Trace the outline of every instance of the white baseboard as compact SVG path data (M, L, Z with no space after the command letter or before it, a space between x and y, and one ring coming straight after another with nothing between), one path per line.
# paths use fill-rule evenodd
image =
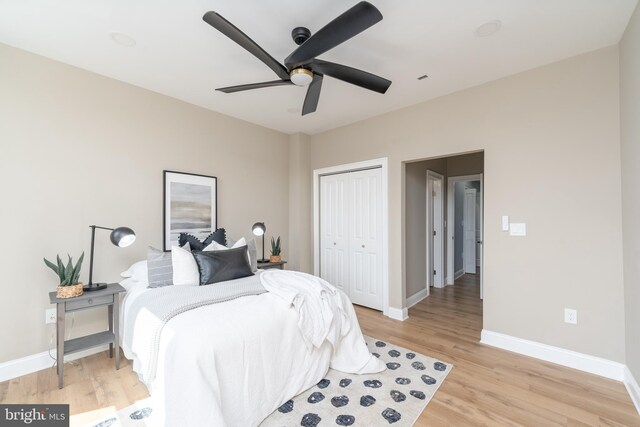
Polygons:
M0 363L0 382L6 381L15 378L45 369L53 366L54 360L50 356L48 351ZM108 343L100 346L95 347L65 356L65 362L74 360L104 351L108 349ZM55 348L51 354L55 357Z
M388 308L388 314L386 315L392 319L402 321L406 320L408 317L408 309L406 308L399 309L391 307Z
M515 337L482 329L481 338L481 343L489 345L514 352L583 371L619 381L624 381L624 371L626 366L621 363L573 351Z
M465 274L464 269L462 269L457 271L456 271L454 275L454 280L456 280Z
M406 299L406 304L407 309L412 307L421 301L429 296L429 289L425 288L411 296Z
M624 371L624 384L627 389L633 403L635 407L640 415L640 386L627 366L625 366Z

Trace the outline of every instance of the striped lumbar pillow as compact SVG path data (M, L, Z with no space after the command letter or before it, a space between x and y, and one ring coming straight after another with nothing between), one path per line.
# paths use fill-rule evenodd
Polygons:
M153 288L173 285L172 253L163 251L152 247L149 247L147 258L149 288Z

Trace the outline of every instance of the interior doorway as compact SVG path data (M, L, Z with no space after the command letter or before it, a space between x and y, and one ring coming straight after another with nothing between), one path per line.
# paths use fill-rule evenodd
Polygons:
M471 286L476 288L468 294L479 295L482 272L482 242L482 217L474 218L473 209L482 216L482 175L484 171L484 151L434 158L420 159L403 162L403 221L403 259L405 302L404 308L407 310L424 300L431 297L439 299L444 295L450 295L459 283L464 287ZM456 246L452 239L456 237L463 238L462 231L457 237L453 230L458 226L462 230L462 217L457 221L450 217L454 209L453 203L449 206L454 189L449 187L456 181L473 180L467 187L476 191L469 191L468 202L472 206L467 210L475 220L468 219L467 232L467 242L476 246L468 248L466 259L476 259L467 266L468 276L457 281L453 262L454 248L463 249L463 240ZM466 211L460 206L457 214L462 214ZM461 253L458 258L464 259Z
M448 177L448 220L447 237L448 247L447 284L454 284L455 280L465 274L478 275L477 280L480 286L480 298L483 299L483 181L483 174Z
M445 257L444 248L444 176L431 170L427 170L426 183L426 234L426 239L427 245L426 250L427 258L426 262L427 292L428 295L430 286L441 288L445 286L444 273L445 273L444 262Z

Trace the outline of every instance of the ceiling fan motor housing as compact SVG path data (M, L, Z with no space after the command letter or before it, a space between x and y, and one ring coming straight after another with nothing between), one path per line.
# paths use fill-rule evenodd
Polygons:
M291 34L294 41L297 45L300 45L306 41L311 35L311 33L309 29L305 27L297 27L293 29Z

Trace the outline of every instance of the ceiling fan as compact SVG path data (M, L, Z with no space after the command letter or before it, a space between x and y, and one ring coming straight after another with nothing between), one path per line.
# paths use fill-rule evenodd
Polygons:
M287 57L282 65L244 33L216 12L210 11L204 14L203 20L248 51L273 70L280 79L271 81L219 88L215 90L227 93L283 85L309 86L303 105L302 116L316 111L324 74L325 75L380 93L384 94L392 83L391 81L364 71L343 65L317 59L317 57L379 22L383 17L378 8L363 0L336 18L313 35L307 27L295 27L292 32L293 41L299 46Z

